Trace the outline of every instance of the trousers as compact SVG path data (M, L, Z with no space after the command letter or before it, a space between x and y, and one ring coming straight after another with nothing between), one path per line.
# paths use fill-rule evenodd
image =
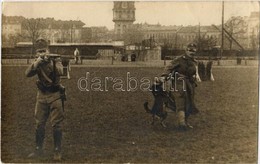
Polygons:
M43 127L45 127L48 117L50 117L51 124L53 128L61 128L61 125L60 125L64 118L64 114L62 106L62 102L60 98L60 94L59 92L51 93L43 93L40 91L38 91L37 96L37 101L36 103L35 112L36 128Z
M185 125L189 116L193 113L194 109L196 108L195 105L194 98L195 90L193 85L187 81L183 81L186 83L181 82L177 82L176 85L176 87L174 91L171 91L171 95L172 99L174 99L176 110L178 114L178 120L180 125Z
M38 91L37 96L37 98L35 110L36 132L36 146L42 148L44 139L45 137L45 129L46 123L49 117L50 117L50 121L52 126L54 139L55 145L56 148L57 146L59 150L61 146L62 123L64 119L64 112L62 106L62 102L60 98L60 94L59 92L51 93L48 92L44 93L40 91Z

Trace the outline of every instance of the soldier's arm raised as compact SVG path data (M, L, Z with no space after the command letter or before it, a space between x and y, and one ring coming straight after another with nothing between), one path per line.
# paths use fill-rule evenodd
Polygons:
M26 77L31 77L37 74L37 70L39 66L43 61L44 60L40 57L39 57L26 69L25 73Z
M63 66L60 58L56 58L58 59L55 59L56 65L56 72L58 76L64 75L63 74Z

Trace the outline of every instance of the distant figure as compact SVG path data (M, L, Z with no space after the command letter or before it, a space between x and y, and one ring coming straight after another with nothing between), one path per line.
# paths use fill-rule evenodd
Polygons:
M121 61L125 62L126 60L127 62L127 56L124 54L122 54Z
M76 48L74 52L75 62L75 64L78 64L78 61L80 61L80 54L78 48Z
M136 61L136 56L137 55L133 54L131 56L131 61L134 62Z
M242 54L241 50L237 50L236 57L237 55L237 65L241 65L242 58Z
M67 58L62 58L63 72L63 76L62 74L61 78L65 78L70 79L70 70L71 72L70 60Z

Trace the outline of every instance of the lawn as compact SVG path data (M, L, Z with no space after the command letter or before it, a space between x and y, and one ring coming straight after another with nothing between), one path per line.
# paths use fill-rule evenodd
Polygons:
M257 67L213 67L215 82L201 82L196 89L196 102L201 113L190 117L190 122L195 128L184 133L177 130L176 113L169 113L166 123L168 128L161 127L158 121L154 126L150 125L151 115L147 114L143 108L144 101L148 100L151 105L153 98L152 94L138 89L133 92L124 91L119 92L112 89L113 82L108 80L108 91L83 91L78 88L78 82L80 78L86 77L88 71L91 77L99 77L103 86L105 77L120 77L126 82L127 72L138 79L145 77L151 78L158 75L162 72L162 68L144 68L140 67L116 68L72 67L71 80L62 80L63 85L67 88L68 100L65 104L65 113L63 145L63 162L85 162L92 163L96 162L125 163L145 163L149 162L158 163L231 163L257 163L258 117L258 72ZM34 111L36 92L35 78L25 78L24 73L26 66L2 66L2 73L1 148L1 158L3 163L26 162L52 162L52 156L53 144L51 127L48 122L47 127L45 145L45 155L42 159L34 160L27 159L27 155L34 150Z

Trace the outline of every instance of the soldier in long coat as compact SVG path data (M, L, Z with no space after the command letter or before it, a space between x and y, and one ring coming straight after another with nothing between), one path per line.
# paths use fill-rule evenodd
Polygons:
M188 118L190 114L194 114L199 113L194 101L195 89L196 85L197 87L196 80L200 81L200 79L197 73L197 66L196 68L197 63L195 59L194 60L194 56L196 53L197 49L196 44L192 43L191 43L189 44L188 44L184 55L175 59L167 66L166 67L162 76L169 78L169 74L171 75L171 79L172 81L171 86L172 86L171 90L171 95L175 102L178 117L179 129L182 130L186 130L190 128L194 128L188 123Z

